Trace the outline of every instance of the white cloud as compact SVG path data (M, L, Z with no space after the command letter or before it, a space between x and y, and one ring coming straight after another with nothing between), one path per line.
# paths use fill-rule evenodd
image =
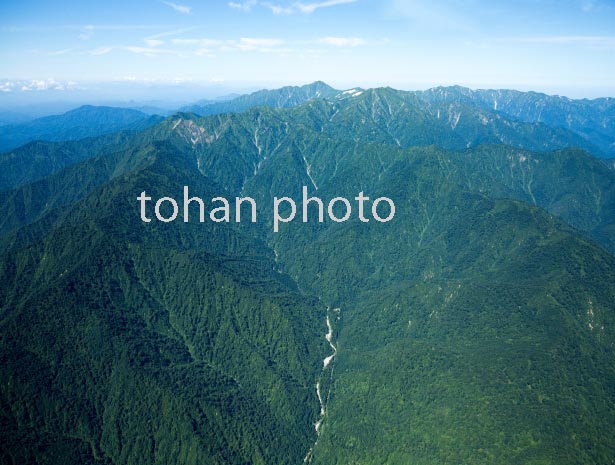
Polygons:
M323 44L335 46L340 47L355 47L361 45L363 45L367 42L363 39L355 37L325 37L318 39L318 42Z
M59 28L69 30L78 30L85 34L90 32L103 30L108 31L121 31L139 30L156 29L160 26L137 24L130 24L114 25L110 24L96 25L83 25L65 24L67 25L51 26L0 26L0 31L13 33L30 32L57 32Z
M542 36L505 38L501 40L506 42L553 45L572 45L592 47L615 47L615 36L579 36L567 35L565 36Z
M149 57L153 57L161 55L182 55L181 51L169 49L164 49L152 47L132 46L126 46L121 48L136 54L141 54Z
M298 2L295 6L303 13L313 13L316 9L344 4L348 4L356 2L358 0L328 0L326 1L317 2L309 3L304 3Z
M89 40L92 36L94 32L94 26L92 25L86 25L82 27L81 32L78 36L80 40Z
M181 39L180 38L176 39L172 39L171 43L175 45L197 45L201 47L207 47L223 45L224 41L215 39L201 38L200 39L196 38L185 38Z
M197 27L193 26L192 27L182 28L183 29L178 29L167 31L152 35L146 38L147 39L159 39L165 37L177 35L194 30Z
M263 3L262 5L270 9L274 15L289 15L294 13L298 10L296 10L292 7L284 7L277 5L276 5L269 3Z
M90 50L89 54L94 56L107 54L114 50L122 50L139 55L150 57L165 56L174 56L182 58L197 57L207 57L214 58L220 54L241 52L246 53L275 53L283 55L290 53L322 54L327 50L326 46L338 48L350 48L365 45L369 43L373 45L386 43L387 41L371 42L359 37L330 36L306 40L297 40L289 41L281 38L263 37L245 37L234 39L225 39L190 37L177 37L166 40L155 39L151 37L144 39L145 44L127 44L115 46L104 46ZM321 46L320 49L315 50L314 45Z
M157 39L153 39L149 38L150 39L145 39L145 43L150 47L156 47L164 44L165 42L162 40Z
M89 53L92 55L98 56L103 55L110 53L113 49L112 47L107 46L103 46L92 50Z
M248 52L286 52L290 50L282 47L288 43L285 40L273 38L249 38L246 37L235 40L225 40L206 38L175 38L170 41L172 45L180 47L184 53L192 47L195 50L192 52L198 56L213 56L216 51L225 52L241 51Z
M246 12L251 11L253 7L258 5L269 9L275 15L288 15L298 13L310 14L320 8L332 7L338 5L355 3L359 0L328 0L312 2L303 2L299 1L287 2L283 4L266 1L248 0L241 2L232 1L228 3L229 7Z
M211 58L215 56L211 49L201 48L199 48L194 52L196 56L204 56L209 57Z
M243 2L234 2L232 1L228 3L228 6L232 8L240 10L245 12L249 12L252 8L253 6L257 5L258 2L255 0L247 0Z
M161 0L162 3L170 7L176 11L183 14L191 14L192 10L192 8L187 6L181 5L168 1L165 0Z
M284 41L279 39L265 38L240 38L239 42L232 45L231 48L235 48L242 51L273 52L286 52L290 50L279 48L286 43Z
M22 81L6 82L0 86L3 92L11 91L16 88L24 92L35 91L41 91L50 90L63 91L74 86L75 83L71 82L59 82L52 78L48 78L46 79L37 79L26 81Z
M284 40L279 39L265 38L240 38L240 45L249 46L261 46L272 47L282 45L284 44Z
M65 48L67 49L63 49L54 51L48 53L48 56L58 56L67 54L74 50L75 49L69 48Z
M7 81L0 83L0 92L11 92L13 91L15 87L15 83L10 81Z
M200 41L200 39L196 39L186 38L184 39L173 39L172 38L171 43L175 45L198 45Z
M126 46L125 49L133 53L157 53L160 51L153 48L137 46Z

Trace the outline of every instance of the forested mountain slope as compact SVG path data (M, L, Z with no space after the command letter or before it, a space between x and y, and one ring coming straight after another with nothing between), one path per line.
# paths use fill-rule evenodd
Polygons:
M470 106L433 103L393 89L375 89L310 100L291 108L254 107L243 112L205 116L181 112L145 130L67 142L29 144L1 158L4 174L0 203L5 214L0 223L0 409L2 463L131 463L318 464L365 463L417 464L610 463L615 455L615 366L613 362L615 315L615 173L607 163L576 147L583 140L566 129L513 121L498 113ZM155 200L168 195L182 203L184 186L208 202L214 197L251 196L258 205L257 222L199 222L196 209L188 222L143 222L137 197L144 191ZM354 208L348 222L319 221L316 204L309 205L309 222L300 221L303 187L326 202L342 195ZM355 195L394 199L397 214L387 223L359 221ZM298 217L273 233L273 196L297 200Z

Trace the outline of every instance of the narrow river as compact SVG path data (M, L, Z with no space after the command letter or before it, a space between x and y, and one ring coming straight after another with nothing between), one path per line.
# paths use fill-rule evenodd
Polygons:
M320 406L320 413L318 421L314 424L317 435L317 439L304 458L304 464L310 464L312 460L314 451L319 439L322 425L326 415L326 411L330 393L332 380L330 378L326 391L326 395L323 399L323 394L321 390L321 381L327 370L337 353L337 348L333 341L333 330L330 319L330 309L327 308L326 320L327 330L325 337L332 351L331 354L323 359L323 367L316 385L316 391ZM341 309L337 308L332 310L339 315ZM330 376L332 379L332 366L330 369Z

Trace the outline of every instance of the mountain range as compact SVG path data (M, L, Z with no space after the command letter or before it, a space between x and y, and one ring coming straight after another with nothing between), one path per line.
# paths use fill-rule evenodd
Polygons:
M0 459L1 463L211 464L512 464L611 464L615 453L615 363L615 172L602 142L608 131L584 131L579 108L599 108L598 102L568 102L573 122L562 126L557 119L567 101L539 95L497 94L497 109L488 95L456 88L410 93L389 88L337 90L322 83L262 92L186 110L139 128L73 140L31 142L0 155L0 322ZM272 232L272 197L300 198L304 186L317 197L387 196L395 201L397 214L389 223L293 221ZM143 190L154 198L182 198L184 185L201 198L251 196L258 205L258 223L141 222L137 197ZM540 116L509 102L520 97L545 102ZM609 120L609 100L591 121Z
M563 128L575 133L587 141L592 146L594 155L615 158L615 98L585 99L574 100L566 97L548 95L535 92L523 92L512 90L474 90L459 86L433 88L426 91L403 92L396 91L399 97L407 99L414 95L424 102L431 104L441 111L462 113L462 108L471 106L473 111L480 109L500 114L510 120L532 123L543 123L554 128ZM282 108L294 106L315 98L338 99L360 95L363 90L359 88L339 91L320 81L299 87L288 86L280 89L260 91L222 102L212 102L184 107L182 111L205 115L232 112L240 112L255 106L268 106L276 108Z
M419 93L420 97L430 102L449 103L464 102L503 113L509 117L528 122L541 122L550 126L568 128L594 144L604 154L610 157L615 156L615 99L607 97L590 100L586 99L574 100L566 97L554 96L533 92L523 92L511 90L473 90L457 86L435 88Z
M47 116L24 123L0 126L0 151L5 151L16 148L29 142L38 140L53 141L75 140L124 130L141 130L160 122L163 118L159 116L147 114L137 110L111 107L85 105L60 115Z
M483 109L486 113L481 114L481 120L493 118L495 113L513 122L542 123L554 129L564 129L582 138L576 144L588 149L597 156L615 159L615 100L608 98L574 100L566 97L554 96L533 92L523 92L511 90L474 90L458 86L433 88L426 91L394 91L398 98L412 102L420 111L446 114L452 125L456 125L464 112L474 113ZM163 118L157 115L168 115L168 110L150 108L144 113L136 109L85 105L61 115L44 117L25 123L0 126L0 151L11 150L31 141L43 140L49 141L77 140L85 137L96 136L123 130L139 130L160 122ZM289 86L273 90L262 90L246 95L229 95L213 100L202 100L194 104L182 107L180 111L202 116L244 111L255 106L266 106L274 108L287 108L299 105L313 99L325 99L333 101L361 95L364 89L337 90L321 81L302 86ZM421 106L412 96L425 103Z

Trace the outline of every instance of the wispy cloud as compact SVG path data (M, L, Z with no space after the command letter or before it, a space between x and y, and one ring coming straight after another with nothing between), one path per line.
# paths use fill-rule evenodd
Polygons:
M132 46L125 46L121 48L123 49L136 54L142 54L149 57L154 57L160 55L184 55L181 51L170 49L165 49L154 47Z
M146 37L143 40L147 46L147 50L152 50L156 49L161 50L157 48L166 43L162 38L170 37L185 33L193 30L196 27L186 27L188 28L177 29L165 31L163 32ZM141 47L132 47L136 50ZM173 38L170 42L174 43ZM147 53L145 52L139 52L142 53ZM149 53L154 53L152 52L146 52Z
M50 88L55 88L57 85L56 81L52 79L45 80L33 80L27 83L25 83L21 86L20 90L25 91L38 90L38 91L42 90L46 90Z
M52 78L48 78L46 79L20 80L0 82L0 92L15 92L19 91L26 92L44 91L48 90L63 91L76 87L76 83L72 81L58 81Z
M325 37L318 39L318 43L340 47L354 47L366 44L366 40L356 37Z
M248 51L266 49L273 49L282 45L284 45L285 41L280 39L264 38L240 38L239 42L236 45L238 49Z
M316 10L320 8L332 7L337 5L354 3L358 0L329 0L325 1L308 3L302 3L300 2L296 3L296 7L303 13L312 13Z
M285 7L267 2L263 2L262 5L263 6L271 10L271 12L275 15L289 15L294 13L297 11L294 7L290 6Z
M178 29L171 30L152 35L146 38L146 40L157 39L161 39L161 38L173 36L181 34L192 31L193 30L197 28L194 26L190 26L192 27L189 27Z
M171 43L175 45L187 46L190 45L197 45L201 47L206 47L217 46L221 45L225 43L225 41L216 39L204 38L176 38L171 40Z
M5 92L5 93L14 91L15 87L15 83L10 81L3 81L5 82L0 82L0 92Z
M228 6L232 8L246 12L247 12L251 11L252 7L256 6L258 4L257 0L245 0L247 1L239 2L228 2Z
M192 10L192 8L184 5L180 5L169 1L163 0L160 2L170 7L176 11L183 14L191 14Z
M212 58L225 53L277 53L281 55L295 53L321 54L333 48L351 48L369 44L373 45L387 43L382 41L378 42L369 42L364 38L349 36L331 36L301 40L290 40L272 37L245 37L234 39L228 39L189 37L174 37L164 40L155 38L178 31L172 31L145 38L142 44L107 45L92 49L85 53L94 56L100 56L108 54L114 51L126 51L131 53L148 57L166 56L189 57L207 57ZM325 46L318 50L313 49L314 45ZM57 54L68 53L70 50L56 52Z
M103 46L92 50L88 53L91 55L98 56L105 55L109 53L113 50L113 47L107 46Z
M215 56L214 52L210 49L204 48L200 48L195 50L194 54L199 57L207 57L211 58L215 57Z
M155 39L147 38L149 39L145 39L145 43L150 47L157 47L164 44L166 42L164 41L159 39Z
M49 52L47 55L50 56L58 56L67 54L73 51L75 49L71 48L65 48L67 49L62 49Z
M79 30L83 34L91 36L97 31L123 31L146 30L159 29L165 26L161 25L155 25L151 24L147 25L143 24L87 24L83 25L70 25L58 26L65 29ZM11 28L17 31L41 31L39 32L49 31L53 32L57 31L58 27L48 28L41 28L37 27L35 28Z
M92 36L94 32L94 26L92 25L86 25L81 29L81 33L78 36L80 40L89 40Z
M241 2L232 1L227 3L229 7L245 12L250 12L252 8L258 5L268 9L275 15L290 15L296 13L310 14L315 12L317 9L330 7L339 5L355 3L359 0L328 0L313 2L305 2L297 1L282 3L276 3L268 1L248 0Z
M613 4L608 2L608 0L581 0L580 6L581 10L585 13L598 13L613 10L615 7Z
M278 52L282 53L291 51L286 47L287 43L284 39L256 37L253 38L246 37L238 39L224 39L226 40L207 38L176 38L169 41L174 45L184 48L197 47L194 53L200 56L212 55L214 51L227 52L239 51L248 52L258 52L265 53Z
M565 45L570 46L572 45L594 47L615 47L615 36L606 36L574 35L555 35L553 36L542 36L514 37L504 38L500 41L517 43L555 45Z
M473 30L473 19L468 13L472 9L463 9L463 3L455 0L445 0L437 2L430 0L392 0L388 5L389 14L393 18L404 18L413 22L417 27L429 29L468 32Z

